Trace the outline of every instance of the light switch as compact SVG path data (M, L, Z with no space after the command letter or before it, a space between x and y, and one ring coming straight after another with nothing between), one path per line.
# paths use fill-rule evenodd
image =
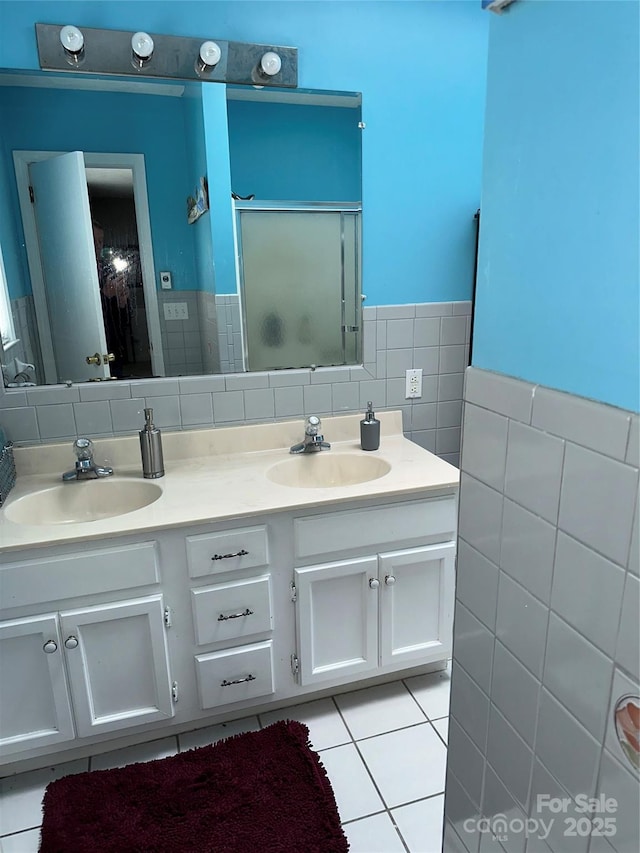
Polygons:
M171 320L189 320L188 307L187 302L166 302L163 304L164 314L164 319L168 321Z
M160 273L161 289L172 289L172 279L170 271L164 271Z

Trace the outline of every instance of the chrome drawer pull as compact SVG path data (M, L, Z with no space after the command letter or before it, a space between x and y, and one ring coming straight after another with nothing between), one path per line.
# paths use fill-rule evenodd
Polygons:
M220 686L223 687L239 684L256 680L256 676L250 674L243 678L228 681L224 679Z
M231 619L236 619L241 617L253 615L254 611L251 610L247 607L244 611L228 615L220 614L217 621L225 621Z
M249 552L244 549L242 549L235 553L231 553L222 555L216 554L210 558L215 561L217 560L228 559L238 557L246 556Z

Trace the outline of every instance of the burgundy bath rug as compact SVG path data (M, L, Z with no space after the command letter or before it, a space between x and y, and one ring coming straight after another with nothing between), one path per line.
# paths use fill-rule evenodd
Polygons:
M245 733L211 745L150 762L68 776L50 783L45 793L40 853L239 853L347 853L348 843L341 827L334 794L318 755L309 748L307 726L295 721L280 721L260 731Z

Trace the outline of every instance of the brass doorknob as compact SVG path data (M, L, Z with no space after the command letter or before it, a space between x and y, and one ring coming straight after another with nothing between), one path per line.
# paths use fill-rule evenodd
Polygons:
M115 361L115 355L112 353L105 353L107 354L103 354L103 363L106 364Z
M99 366L102 362L101 356L97 351L94 355L86 357L86 363L91 365L91 364Z

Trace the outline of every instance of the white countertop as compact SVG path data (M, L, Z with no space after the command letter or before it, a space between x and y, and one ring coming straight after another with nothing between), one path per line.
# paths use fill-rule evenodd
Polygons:
M166 476L152 481L162 489L162 496L152 504L124 515L92 521L51 524L18 524L6 518L5 509L25 495L60 484L62 472L73 468L75 460L70 442L15 449L18 481L0 512L0 554L38 546L53 545L254 516L300 508L326 506L332 510L339 503L456 489L459 479L458 469L403 437L401 412L382 412L377 415L381 422L380 450L364 454L381 458L391 465L389 472L377 479L347 486L316 488L303 488L280 485L267 479L266 471L282 459L294 459L288 448L303 439L304 425L302 420L244 426L162 433ZM138 435L94 440L96 463L111 465L116 473L109 480L142 478ZM362 415L322 417L324 438L331 443L330 455L361 453L358 428ZM94 480L90 485L99 490L102 480ZM77 482L64 483L64 488L73 489Z

